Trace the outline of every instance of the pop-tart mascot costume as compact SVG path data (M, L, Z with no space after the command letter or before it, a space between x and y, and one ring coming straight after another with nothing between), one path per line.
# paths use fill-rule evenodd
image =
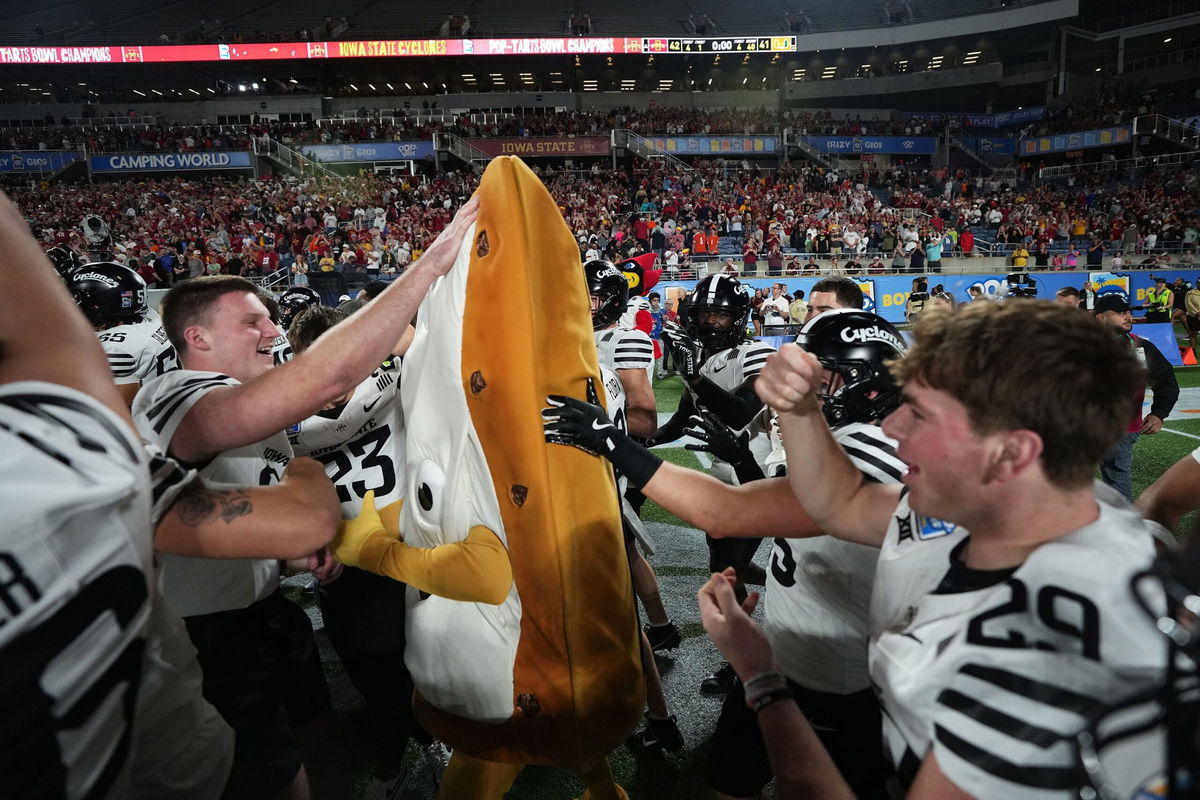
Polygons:
M335 545L340 560L408 583L406 663L415 679L415 714L428 731L455 749L438 796L446 800L499 800L526 764L560 765L574 769L586 785L585 799L610 800L627 796L613 780L605 757L636 725L645 702L638 633L616 485L608 462L577 449L546 444L539 412L548 394L586 398L601 379L578 248L550 194L522 160L505 156L491 161L479 185L480 211L450 272L436 281L418 312L415 337L403 360L401 394L406 426L406 491L396 530L381 521L369 497L361 516L344 524Z

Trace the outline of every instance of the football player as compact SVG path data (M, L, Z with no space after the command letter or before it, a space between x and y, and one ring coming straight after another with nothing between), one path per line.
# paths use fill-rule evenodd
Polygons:
M410 703L414 685L404 662L405 634L405 584L355 567L346 567L336 579L322 581L316 594L329 638L354 685L363 694L372 725L375 763L371 796L398 797L409 778L403 762L410 734L415 731L426 747L440 748L415 724ZM404 432L399 390L400 358L416 332L410 325L385 362L350 392L287 431L295 455L319 459L336 488L343 519L356 519L361 512L365 495L371 491L377 508L396 525L404 485ZM294 353L300 354L348 315L340 310L317 304L302 310L293 320L287 335Z
M381 364L394 347L431 283L452 265L462 237L477 214L478 200L468 202L420 260L361 312L332 331L302 356L273 369L272 347L279 334L253 283L231 276L192 279L173 288L163 300L163 324L184 366L150 382L135 400L134 417L142 434L182 461L202 466L202 476L242 484L273 485L293 456L284 430L347 393ZM328 695L307 616L280 595L278 561L252 558L233 561L171 557L163 558L163 592L185 621L205 672L205 694L238 731L233 782L236 791L256 797L303 790L310 780L316 793L339 794L346 789L347 767L333 737Z
M0 693L9 722L0 738L0 770L24 795L75 798L175 797L202 800L220 795L232 761L233 733L201 695L199 669L180 622L157 594L150 549L207 550L221 554L251 545L264 534L262 509L268 509L268 525L287 525L289 536L311 547L328 540L333 489L319 469L293 470L296 482L282 498L279 491L205 486L173 461L142 449L92 332L61 287L38 266L40 253L12 204L0 196L0 243L13 259L0 274L0 294L24 300L7 305L0 321L0 484L6 521L0 528L5 607L0 628ZM278 536L266 548L276 555L288 554ZM324 538L312 540L314 526Z
M146 302L146 284L133 269L113 262L98 262L84 265L72 271L66 279L67 287L78 306L95 330L107 357L113 380L127 406L131 406L134 397L144 382L178 368L176 353L156 315L151 314Z
M774 347L746 336L751 306L746 288L735 278L725 275L709 275L699 281L683 314L685 322L684 331L674 326L664 329L663 338L671 349L672 360L684 381L684 393L677 411L652 437L652 442L661 443L678 440L697 409L707 409L732 428L750 433L749 445L757 460L764 463L771 447L764 416L760 415L763 405L753 391L756 378ZM766 576L752 561L761 539L718 540L707 536L711 570L718 571L733 565L744 578L761 584ZM733 685L734 672L725 664L701 683L701 691L708 694L726 694ZM738 482L734 467L715 457L709 473L728 484Z
M603 381L615 422L621 430L645 436L657 428L657 408L650 382L654 359L653 343L643 331L621 327L617 324L629 304L629 284L624 274L609 261L593 260L583 266L592 305L592 318L599 363L605 374ZM643 627L644 643L649 653L674 649L682 643L682 637L666 612L656 574L635 543L627 542L635 590L646 611L647 622ZM669 714L659 672L651 654L643 658L647 682L649 711L646 724L627 741L636 750L659 748L678 750L683 745L675 719ZM640 398L636 404L630 404L630 397ZM624 498L626 486L622 482L621 493Z
M600 363L615 371L621 381L626 398L626 423L631 434L646 437L652 435L657 427L657 407L650 381L650 374L654 361L654 346L648 335L638 329L622 327L618 324L625 314L629 298L629 285L623 273L609 261L594 260L586 263L584 269L592 304L592 318Z
M1153 559L1154 541L1142 519L1117 493L1093 481L1097 465L1123 432L1142 371L1131 353L1103 327L1059 303L1014 301L922 316L912 348L894 371L905 401L883 424L907 467L902 486L868 482L832 438L816 403L823 369L817 358L790 344L771 358L755 388L778 414L785 447L807 457L790 459L788 477L801 505L820 529L838 538L880 548L871 600L868 668L882 706L886 755L907 797L1070 797L1077 782L1070 741L1110 696L1153 686L1162 678L1166 660L1158 633L1128 593L1131 580ZM719 645L737 644L741 652L729 651L747 684L764 688L763 708L777 697L770 650L755 643L722 577L716 576L704 606ZM827 755L807 733L791 740L791 760L827 766ZM808 725L780 704L777 713L802 732ZM817 794L837 797L846 787L832 779ZM1040 354L1037 360L1011 357L1030 350Z
M695 526L723 537L776 535L767 577L765 628L785 680L841 772L861 799L884 795L882 750L878 745L881 720L866 668L867 613L877 550L821 536L800 507L786 478L765 479L747 444L748 434L737 435L708 413L689 433L705 441L704 447L735 467L742 483L734 487L695 471L662 462L642 490L648 497ZM819 359L825 371L818 400L839 444L868 481L898 483L903 470L893 443L877 425L899 405L899 391L885 364L903 355L904 346L898 332L881 317L855 309L839 309L824 314L806 324L796 341ZM756 798L772 775L766 747L746 706L746 689L739 682L727 696L712 744L705 774L719 797ZM584 416L574 435L587 436L593 427ZM603 453L625 453L629 448L600 448Z

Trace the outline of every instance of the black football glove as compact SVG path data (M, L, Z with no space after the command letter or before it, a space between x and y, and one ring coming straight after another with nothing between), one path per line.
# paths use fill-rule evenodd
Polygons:
M551 395L546 398L550 406L542 410L545 440L550 443L569 445L609 460L620 474L627 478L630 484L637 488L643 487L653 476L663 461L636 443L610 420L601 406L562 395Z
M670 349L671 355L671 362L679 373L686 381L698 376L702 358L701 347L679 326L675 324L665 325L661 335L662 339Z
M706 409L702 409L690 418L688 426L683 433L700 441L697 443L689 443L684 446L689 450L707 452L719 459L735 466L752 457L748 444L750 437L747 431L739 433L731 428L715 415Z

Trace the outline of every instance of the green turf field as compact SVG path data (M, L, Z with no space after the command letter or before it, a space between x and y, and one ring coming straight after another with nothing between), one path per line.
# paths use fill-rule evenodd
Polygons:
M702 535L649 500L643 508L643 517L659 549L649 560L657 571L667 609L685 637L680 649L658 660L671 710L676 714L685 739L685 749L675 754L633 757L623 746L609 757L614 774L633 800L710 798L702 773L709 739L719 713L720 700L699 695L698 681L718 665L719 658L700 625L695 593L707 576L707 555ZM1182 392L1179 403L1160 434L1142 437L1136 446L1133 477L1135 494L1142 491L1169 466L1200 444L1200 368L1176 369ZM298 585L305 579L289 579L288 594L308 608L318 633L336 707L357 753L366 751L363 706L323 635L319 613ZM507 796L511 800L562 800L578 796L583 787L565 770L539 767L526 769ZM657 382L654 386L660 414L668 414L676 408L683 388L679 377ZM414 747L409 749L414 772L412 799L433 797L433 787L426 770L417 764ZM701 468L694 453L682 448L658 448L655 452L665 459L690 468ZM367 765L360 763L357 784L360 793L370 780ZM760 547L757 560L764 565L769 546ZM1185 517L1181 530L1193 521Z

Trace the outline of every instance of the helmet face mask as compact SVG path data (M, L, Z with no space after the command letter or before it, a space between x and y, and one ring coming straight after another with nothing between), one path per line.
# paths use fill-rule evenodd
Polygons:
M600 330L608 327L619 321L625 312L629 296L629 284L623 273L609 261L601 260L592 260L583 265L591 303L593 330Z
M66 285L77 305L94 327L136 323L141 321L146 310L146 285L143 279L133 270L123 265L110 262L96 262L82 265L70 273L66 280Z
M698 282L685 312L685 330L710 353L718 352L734 347L746 339L746 328L750 312L750 298L744 286L735 278L724 275L709 275Z
M886 365L887 361L902 357L906 348L901 335L891 324L874 314L856 309L835 309L815 317L804 325L795 342L817 357L829 375L818 394L823 414L830 426L835 428L852 422L869 423L883 419L901 403L900 391Z

